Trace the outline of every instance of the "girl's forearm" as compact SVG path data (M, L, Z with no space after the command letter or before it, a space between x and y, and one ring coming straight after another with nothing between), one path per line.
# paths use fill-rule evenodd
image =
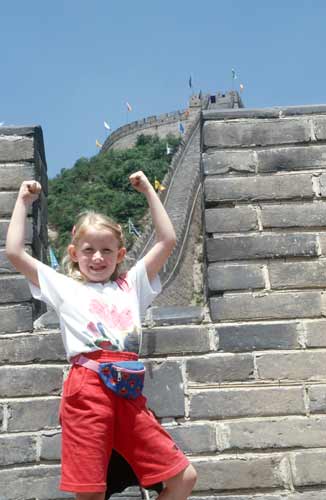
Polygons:
M171 221L162 203L157 194L152 186L145 194L151 213L152 219L156 233L156 241L167 243L174 247L176 239L176 235Z

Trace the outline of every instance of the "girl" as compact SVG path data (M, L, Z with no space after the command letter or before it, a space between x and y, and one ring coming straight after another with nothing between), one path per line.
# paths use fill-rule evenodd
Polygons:
M175 233L170 220L155 191L142 171L130 175L130 182L137 191L144 194L148 202L156 232L156 242L144 258L123 276L119 275L119 265L123 262L126 252L123 242L121 227L103 215L86 212L79 217L72 231L72 240L64 260L67 276L58 273L31 256L24 249L25 222L29 206L37 199L42 187L36 181L24 181L21 186L8 230L6 249L8 257L15 267L28 278L33 296L53 306L59 315L62 335L68 359L72 365L67 379L64 384L60 413L62 432L62 469L60 490L76 492L76 500L104 500L106 486L106 474L109 460L113 448L131 465L141 485L145 487L164 480L165 487L158 498L162 500L184 500L189 496L196 479L195 469L146 407L146 398L140 394L132 399L127 399L114 391L112 364L124 361L137 361L141 332L141 316L160 290L158 273L168 258L175 244ZM140 379L136 377L132 382L137 385Z

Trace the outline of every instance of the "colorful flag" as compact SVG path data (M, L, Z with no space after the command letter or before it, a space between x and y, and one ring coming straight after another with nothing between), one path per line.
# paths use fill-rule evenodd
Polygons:
M179 121L179 126L178 126L180 134L184 134L184 130L185 132L183 124L180 122Z
M244 89L244 85L241 83L240 82L239 89L240 87L240 91L241 93Z
M157 191L164 191L166 189L155 177L154 188Z
M133 111L132 110L132 106L128 103L130 102L126 102L127 110L129 112Z
M189 82L189 87L191 90L192 86L192 77L190 74L189 80L188 84Z
M142 236L141 235L141 234L136 228L130 218L128 220L128 228L129 234L134 234L138 237Z
M52 248L53 247L49 247L49 251L50 263L51 267L56 270L57 269L59 268L59 264L56 257L54 252Z
M237 73L236 75L235 69L232 68L232 78L233 80L237 79Z
M96 139L96 147L101 148L102 148L102 144Z
M111 127L110 126L105 120L104 123L104 127L108 130L110 130Z

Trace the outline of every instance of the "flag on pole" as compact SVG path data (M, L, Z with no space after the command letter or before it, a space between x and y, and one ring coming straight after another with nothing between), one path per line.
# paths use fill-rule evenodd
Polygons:
M132 106L128 103L130 102L126 102L127 111L130 112L132 111Z
M189 87L191 90L192 86L192 76L190 75L188 83L189 83Z
M129 234L134 234L138 237L142 236L141 235L141 234L136 228L133 223L131 219L129 217L128 222L128 228Z
M155 178L154 187L155 190L158 191L164 191L166 189L160 182L160 181Z
M56 257L54 252L52 248L53 247L49 247L49 251L50 263L51 267L56 270L57 269L59 268L59 264Z
M96 139L96 147L101 148L102 148L102 144Z
M109 124L105 121L104 122L104 127L108 130L112 129L111 128Z
M180 134L184 134L185 130L184 131L184 127L183 125L180 121L178 126Z
M244 89L244 85L241 83L240 82L239 89L240 87L240 91L241 93Z
M237 73L236 75L235 69L232 68L232 78L233 80L237 79Z

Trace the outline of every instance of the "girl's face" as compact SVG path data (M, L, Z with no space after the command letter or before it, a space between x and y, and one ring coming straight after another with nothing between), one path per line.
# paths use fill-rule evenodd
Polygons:
M80 273L90 282L96 282L103 283L108 281L114 272L117 265L124 259L126 252L125 247L119 248L119 242L113 231L109 229L97 229L89 227L77 245L70 244L68 248L70 257L74 262L78 262Z

